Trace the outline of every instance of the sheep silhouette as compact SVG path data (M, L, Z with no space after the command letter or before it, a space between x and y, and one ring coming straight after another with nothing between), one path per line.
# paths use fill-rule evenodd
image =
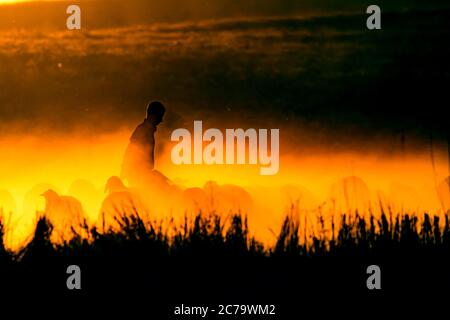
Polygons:
M141 217L146 214L139 195L136 190L126 187L120 178L116 176L112 176L107 181L105 188L105 193L109 193L108 194L102 203L98 220L98 224L104 229L109 229L116 230L119 226L120 217L129 217L134 215L138 215Z
M45 214L52 224L55 230L63 235L67 234L70 229L80 227L83 221L84 213L80 201L70 196L61 196L53 190L49 189L42 194L45 200Z
M196 187L191 188L183 189L182 199L182 203L185 210L192 213L197 214L201 212L209 212L211 208L210 208L209 204L210 204L208 197L206 193L203 189Z
M366 213L370 208L370 192L365 182L360 178L356 176L349 176L341 179L332 185L329 196L331 201L331 205L336 213L340 213L355 214L357 211L360 215Z
M34 217L38 211L43 211L45 208L45 200L42 195L45 191L49 190L53 190L59 192L57 188L52 185L48 183L42 183L34 186L25 194L23 201L23 212L24 216L28 219Z
M208 181L204 186L204 190L208 197L209 204L213 211L220 213L238 213L247 214L253 210L253 199L247 191L241 187L235 185L227 184L223 185L219 185L213 181Z
M87 213L92 220L90 221L95 221L99 212L102 199L103 193L93 185L90 181L83 179L76 180L69 186L67 194L68 195L72 196L81 201L86 215Z
M0 213L7 214L14 214L16 211L16 202L11 194L8 190L0 190Z

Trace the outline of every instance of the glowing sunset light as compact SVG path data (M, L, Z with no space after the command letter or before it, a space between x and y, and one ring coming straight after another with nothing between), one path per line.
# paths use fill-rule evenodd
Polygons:
M250 165L174 165L170 159L171 147L176 142L169 142L157 153L156 168L174 182L179 190L190 188L203 188L209 180L220 186L235 186L241 190L235 194L235 204L229 208L219 203L222 214L228 214L229 210L243 210L249 217L249 225L253 233L268 244L274 240L268 228L280 224L283 217L292 205L298 206L299 214L308 218L314 226L318 213L329 217L353 210L380 212L379 201L397 211L420 212L443 212L448 203L442 200L436 188L429 159L425 155L415 154L407 155L407 161L402 157L381 158L374 156L363 156L355 151L330 155L325 151L312 153L308 156L297 156L292 153L279 154L282 165L278 174L273 176L260 176L258 168ZM99 135L94 139L85 135L65 136L55 135L50 139L45 135L3 137L0 143L0 173L3 178L0 188L0 200L5 211L13 211L9 225L15 227L13 233L8 235L8 245L14 247L20 245L32 230L37 212L43 212L45 200L41 195L45 190L52 188L60 194L73 196L81 202L88 223L96 224L102 203L107 195L105 185L109 177L120 175L121 162L130 131L123 130L115 133ZM205 211L209 208L193 207L187 208L177 200L167 208L167 203L158 204L159 198L150 194L147 201L161 209L151 215L161 220L170 216L180 217L197 209ZM445 179L446 167L442 155L438 154L436 172L438 181ZM1 195L11 194L15 204L11 205L11 199Z

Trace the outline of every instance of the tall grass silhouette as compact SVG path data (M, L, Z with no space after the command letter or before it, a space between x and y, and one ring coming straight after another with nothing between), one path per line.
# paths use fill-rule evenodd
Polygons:
M114 279L114 287L132 287L141 281L153 287L183 287L189 284L194 288L200 283L210 289L225 288L231 283L235 286L254 286L257 279L266 286L282 287L302 283L306 287L332 280L332 274L357 272L352 279L357 280L359 275L365 272L364 266L371 264L391 265L394 283L405 285L409 282L400 276L400 269L408 265L410 269L431 272L443 282L447 276L439 271L448 265L450 253L450 214L445 215L445 221L425 213L421 216L407 214L394 216L383 214L377 220L373 215L367 220L357 214L341 216L338 226L333 225L331 232L325 232L319 225L319 233L303 237L300 219L291 214L286 216L277 235L273 245L264 245L252 236L245 216L238 214L226 217L215 214L200 214L186 218L179 225L172 221L165 224L141 220L138 214L117 216L119 229L100 230L85 223L81 228L72 229L72 238L59 243L53 243L51 236L53 229L51 223L43 216L37 221L33 237L21 250L9 251L3 244L4 229L3 220L0 224L0 273L4 283L16 288L37 286L36 281L46 281L46 286L64 287L65 267L71 264L78 264L88 272L87 288L94 291L108 288L110 279ZM335 279L327 284L332 287L339 279Z

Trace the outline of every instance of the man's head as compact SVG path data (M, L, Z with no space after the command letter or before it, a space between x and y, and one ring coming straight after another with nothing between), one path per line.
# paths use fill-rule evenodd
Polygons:
M151 121L154 125L158 125L162 120L165 112L165 108L163 104L161 102L157 101L153 101L148 105L147 110L147 119Z

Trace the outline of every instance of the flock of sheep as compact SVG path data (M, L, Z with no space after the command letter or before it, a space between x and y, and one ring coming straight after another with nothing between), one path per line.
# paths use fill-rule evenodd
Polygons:
M253 201L250 195L243 188L232 185L219 185L214 182L207 182L203 188L182 188L175 185L150 185L145 188L129 188L118 176L112 176L107 180L103 192L96 189L88 180L76 180L69 188L67 194L59 194L54 187L48 184L40 184L31 189L24 197L23 211L29 214L45 215L53 225L53 230L60 235L64 235L73 228L79 227L85 222L95 225L103 230L114 229L118 227L121 216L139 215L142 219L161 219L169 212L197 213L202 212L248 212L252 210ZM0 190L0 213L6 214L18 211L16 203L12 195L6 190ZM44 208L38 211L40 200L44 200ZM99 214L93 216L91 212Z
M161 220L176 212L182 215L189 213L242 213L251 216L257 213L258 217L250 217L253 224L265 228L273 222L275 213L270 211L276 201L279 208L296 202L300 208L314 211L324 203L335 212L344 213L370 211L374 202L372 194L364 181L354 176L342 178L331 187L328 198L325 202L317 201L309 190L296 186L286 186L278 190L279 196L274 195L273 189L246 189L233 185L220 185L209 180L203 187L182 188L174 184L150 185L145 188L129 188L118 176L112 176L107 181L103 191L97 189L87 180L77 180L70 186L66 195L58 193L53 186L45 184L37 185L25 195L23 211L45 215L51 222L56 233L63 237L72 228L80 227L85 221L104 230L119 228L120 216L138 215L145 220ZM437 185L437 195L444 213L450 208L449 186L450 178L448 177ZM0 213L17 212L15 200L7 190L0 190ZM417 194L407 188L399 186L391 196L396 196L395 192L412 203ZM382 194L378 194L380 204L385 203L383 210L401 211L408 209L399 206L395 208L393 203ZM39 198L46 203L42 212L37 212ZM282 213L278 212L277 217Z

